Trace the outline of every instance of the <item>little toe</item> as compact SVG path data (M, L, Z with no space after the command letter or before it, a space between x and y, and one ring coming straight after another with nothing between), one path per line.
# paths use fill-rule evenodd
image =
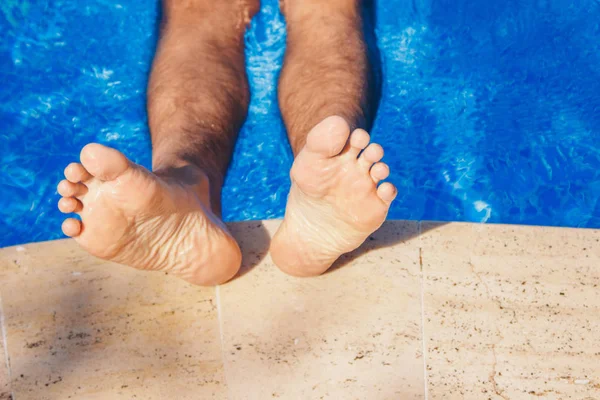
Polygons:
M382 162L378 162L373 165L370 171L370 174L375 184L377 184L382 180L386 179L389 176L390 170L388 165Z
M84 182L92 178L92 176L85 168L82 164L78 163L71 163L64 169L64 174L67 180L73 183Z
M87 145L82 149L80 157L83 165L89 172L92 175L102 180L106 181L115 180L125 172L130 166L130 162L122 153L115 149L104 146L100 144L92 143Z
M65 220L64 220L62 224L62 230L65 235L71 237L75 237L79 235L81 233L82 227L81 221L78 220L74 218L69 218Z
M88 190L87 186L82 183L73 183L67 180L63 180L57 185L57 190L60 195L64 197L77 197L82 196L86 194Z
M324 158L328 158L336 156L343 150L350 134L350 127L344 118L337 116L332 116L325 119L314 127L309 133L306 140L306 149L312 153L314 153Z
M396 187L392 184L388 182L384 182L378 187L377 192L378 195L383 202L389 205L395 198L397 194L397 190Z
M370 136L365 130L361 129L356 129L351 133L349 141L349 149L348 151L356 157L357 157L360 152L368 146L370 140Z
M63 213L79 213L83 209L83 205L78 199L71 197L63 197L58 201L58 206L59 210Z
M358 159L359 163L364 169L369 170L373 164L379 161L383 158L384 154L384 150L383 150L382 146L376 143L372 143L364 150Z

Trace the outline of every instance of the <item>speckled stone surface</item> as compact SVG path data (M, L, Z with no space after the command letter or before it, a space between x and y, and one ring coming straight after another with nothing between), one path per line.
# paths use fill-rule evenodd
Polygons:
M54 399L222 399L226 398L216 307L213 288L199 288L184 284L180 280L157 273L143 273L89 257L70 240L3 249L0 258L0 283L10 358L12 390L16 399L47 400Z
M279 221L233 223L229 226L243 248L244 264L239 277L218 288L197 288L167 275L135 271L90 257L69 240L0 249L0 289L2 318L11 369L6 368L2 345L0 349L0 400L89 399L340 399L586 399L600 399L600 255L600 231L556 228L390 221L359 250L342 258L332 271L316 279L295 279L282 274L271 262L267 248Z
M556 399L600 399L600 276L600 231L532 227L484 226L465 224L436 225L423 222L422 229L426 232L421 236L424 279L425 340L427 351L429 399L520 399L533 398Z
M3 316L1 304L1 301L0 302L0 400L9 400L11 397L10 379L9 378L10 375L8 369L8 355L5 350L4 332L2 330L3 320ZM1 299L1 291L0 293L0 299Z
M269 257L244 277L219 288L225 366L231 395L235 399L251 398L256 399L278 398L287 399L424 399L423 365L421 335L421 307L418 247L416 222L387 224L368 241L358 258L355 254L341 260L337 269L316 279L296 279L283 274L273 264ZM273 234L278 223L270 222L265 225Z

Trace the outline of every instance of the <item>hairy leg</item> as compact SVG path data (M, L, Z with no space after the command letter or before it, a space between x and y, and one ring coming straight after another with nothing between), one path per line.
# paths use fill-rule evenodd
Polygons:
M244 30L249 19L258 8L258 0L248 3L239 1L181 0L164 0L164 18L161 37L153 65L148 91L148 112L153 151L153 171L169 176L197 168L207 175L211 186L210 200L215 211L220 211L220 191L230 159L237 134L246 116L249 100L249 93L244 62Z
M372 95L373 76L367 54L360 10L360 0L283 0L282 7L287 23L287 48L279 85L279 102L288 133L293 152L297 155L304 146L309 131L328 116L337 115L345 119L352 129L365 127L373 116Z
M258 4L251 7L241 2L217 2L209 0L165 0L163 4L163 23L148 90L148 110L153 149L153 173L131 162L122 153L98 144L87 145L81 152L81 163L72 163L65 171L66 179L59 184L59 193L63 196L58 206L64 213L77 212L82 220L68 219L63 223L63 231L93 255L140 269L169 272L195 284L210 285L222 283L234 276L241 264L241 251L219 218L220 210L220 190L237 133L245 117L249 98L244 66L243 37L245 26Z
M378 184L389 175L389 166L380 162L384 150L377 144L369 145L370 135L362 129L373 114L370 87L373 83L362 26L360 2L356 0L286 0L282 5L287 20L288 32L287 52L280 80L279 101L293 151L296 157L291 171L292 187L289 194L284 221L273 239L271 248L273 260L285 272L299 276L317 275L326 271L341 254L354 250L384 222L390 205L396 194L396 188L388 183Z

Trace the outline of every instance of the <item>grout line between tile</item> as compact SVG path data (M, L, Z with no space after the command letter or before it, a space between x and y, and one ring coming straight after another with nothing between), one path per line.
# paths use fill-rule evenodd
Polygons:
M422 247L421 237L422 235L422 222L420 221L417 222L418 229L419 257L421 285L421 316L422 350L423 363L424 383L424 392L425 400L429 399L428 387L427 358L427 350L425 332L425 303L424 299L425 291L425 275L423 266Z
M215 287L215 294L217 306L217 313L219 329L219 335L221 351L221 356L223 368L224 380L226 387L227 394L227 398L231 400L232 399L231 390L228 381L227 365L225 357L224 329L223 328L223 315L221 303L220 287L219 285Z
M12 387L11 383L12 383L11 375L10 359L8 349L7 333L5 323L4 311L3 307L2 298L0 292L0 328L2 336L2 340L3 348L5 356L5 363L8 375L8 385L11 391L11 396L12 400L16 399L14 394L12 391Z

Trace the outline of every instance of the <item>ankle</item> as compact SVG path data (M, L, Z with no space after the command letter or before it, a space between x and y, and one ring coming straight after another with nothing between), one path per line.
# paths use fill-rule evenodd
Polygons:
M169 183L181 186L192 190L202 204L216 214L220 215L221 211L220 200L220 194L223 183L223 178L217 174L211 174L198 166L184 162L175 162L175 163L160 165L155 164L153 171L154 174Z
M180 184L188 186L194 186L202 183L208 179L206 173L196 166L189 163L177 162L177 163L161 165L155 165L153 169L153 173L165 180L179 183Z

